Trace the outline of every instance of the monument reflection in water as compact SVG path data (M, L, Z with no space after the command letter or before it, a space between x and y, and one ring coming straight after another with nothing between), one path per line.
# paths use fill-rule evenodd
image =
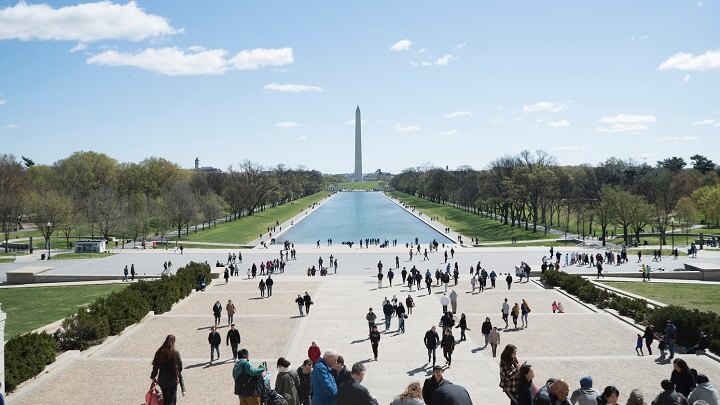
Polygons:
M297 244L315 244L319 239L322 246L326 244L327 239L331 238L334 245L338 245L343 241L353 241L357 244L360 239L371 238L379 238L381 243L385 240L392 241L396 239L399 245L413 242L417 236L419 243L426 244L436 240L440 243L453 243L453 241L409 213L379 192L340 192L284 233L277 237L276 244L287 240Z

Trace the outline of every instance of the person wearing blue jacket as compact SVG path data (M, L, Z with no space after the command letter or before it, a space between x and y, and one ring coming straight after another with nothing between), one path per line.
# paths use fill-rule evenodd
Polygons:
M338 355L333 349L326 350L322 358L314 365L311 378L312 394L311 405L336 405L336 401L338 388L333 375L332 370L336 367Z

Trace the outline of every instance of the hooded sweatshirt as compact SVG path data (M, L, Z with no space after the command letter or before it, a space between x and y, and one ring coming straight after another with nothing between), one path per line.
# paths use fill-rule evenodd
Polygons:
M691 392L688 398L688 402L692 404L699 400L702 400L706 402L710 405L718 405L719 403L718 391L714 388L712 384L708 382L709 383L702 383L698 384L696 388Z

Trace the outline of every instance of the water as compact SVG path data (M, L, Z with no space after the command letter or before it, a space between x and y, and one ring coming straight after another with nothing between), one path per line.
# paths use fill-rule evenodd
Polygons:
M382 243L385 239L391 242L396 238L399 245L414 242L416 236L420 243L429 243L436 239L440 243L453 243L453 241L404 210L379 192L340 192L286 232L278 236L277 241L282 242L286 240L299 244L315 244L318 239L325 245L327 238L332 238L334 244L339 244L343 241L353 241L357 244L360 239L371 238L379 238Z

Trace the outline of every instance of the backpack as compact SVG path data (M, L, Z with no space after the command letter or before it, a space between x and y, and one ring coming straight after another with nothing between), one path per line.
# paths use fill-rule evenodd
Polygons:
M263 382L260 376L250 376L244 373L240 375L235 381L234 394L243 397L254 397L259 396L262 392L262 388Z
M281 395L273 389L265 389L261 397L261 405L288 405L288 401Z

